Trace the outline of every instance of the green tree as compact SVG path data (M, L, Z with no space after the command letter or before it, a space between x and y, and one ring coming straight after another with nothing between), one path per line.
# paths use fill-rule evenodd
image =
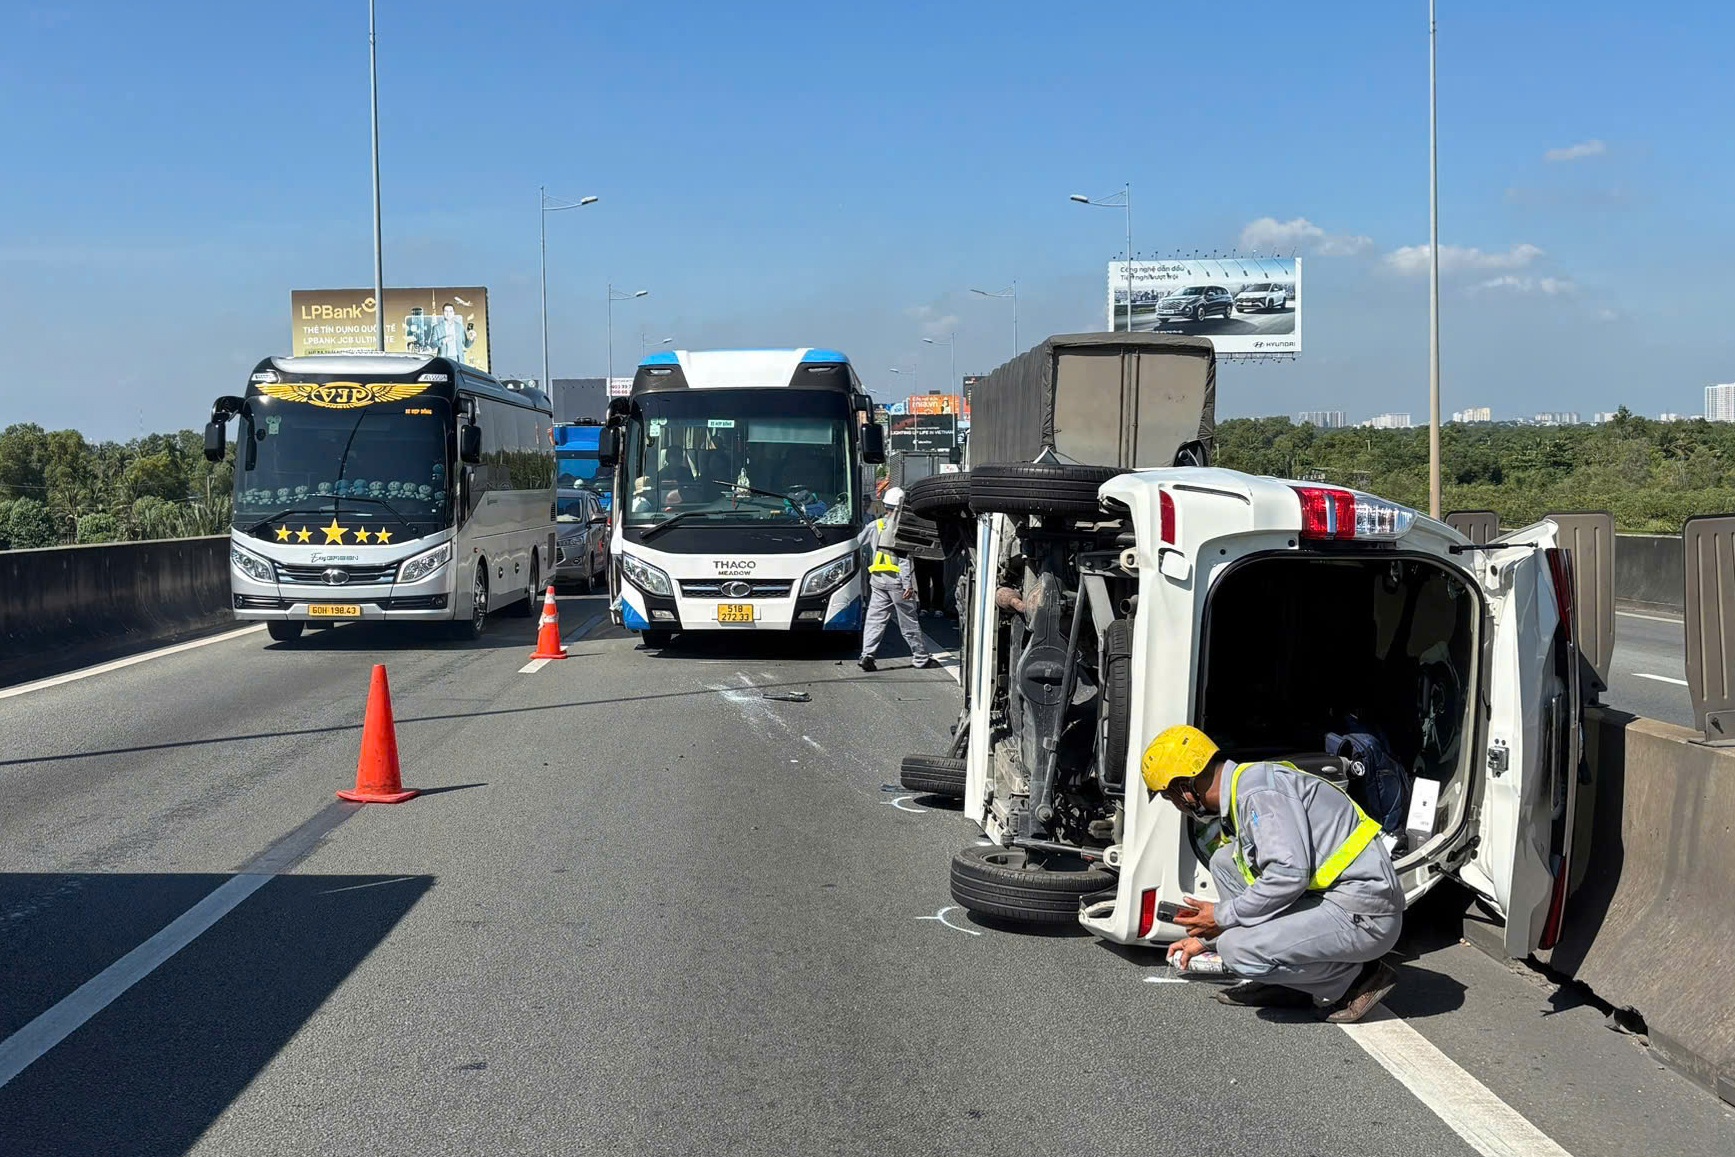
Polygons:
M77 540L79 544L93 544L119 541L121 537L121 527L118 519L114 515L100 511L79 516L77 523Z
M184 500L188 495L188 479L185 465L171 449L160 449L155 452L143 454L133 459L126 468L124 477L127 491L134 500L147 496L159 498L169 502Z
M0 432L0 491L7 497L30 497L41 501L45 489L44 473L47 454L47 436L40 426L28 423L10 425Z
M59 545L59 537L46 507L43 503L31 498L18 498L12 502L8 517L7 537L11 549L35 549Z

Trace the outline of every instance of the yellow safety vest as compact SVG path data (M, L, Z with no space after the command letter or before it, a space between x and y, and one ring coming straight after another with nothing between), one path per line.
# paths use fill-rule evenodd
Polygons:
M1367 814L1343 792L1360 818L1360 822L1349 837L1318 867L1307 890L1321 892L1330 888L1342 874L1383 831L1381 824ZM1238 787L1239 777L1248 764L1237 764L1230 783L1229 820L1236 833L1233 856L1234 861L1249 886L1257 880L1257 872L1247 863L1239 836L1240 828L1237 816ZM1290 763L1282 761L1279 765L1303 775L1310 775ZM1342 793L1336 784L1317 776L1311 777Z
M880 548L878 544L886 529L886 520L882 518L876 521L877 534L875 540L876 548L869 569L869 574L900 574L900 567L894 556Z

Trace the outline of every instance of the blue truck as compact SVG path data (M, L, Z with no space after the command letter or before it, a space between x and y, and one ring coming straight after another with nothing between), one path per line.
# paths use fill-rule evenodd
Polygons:
M613 502L613 471L599 470L599 450L603 427L594 421L556 424L553 428L555 452L557 547L554 578L557 583L576 584L587 592L597 589L598 580L606 575L609 564L609 520Z

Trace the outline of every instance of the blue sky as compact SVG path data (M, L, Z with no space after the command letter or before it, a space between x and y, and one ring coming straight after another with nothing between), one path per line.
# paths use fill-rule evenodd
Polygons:
M379 0L387 284L489 286L496 373L539 373L536 187L599 204L549 218L551 341L556 376L600 374L605 360L605 284L651 293L615 309L616 372L664 336L680 347L826 345L849 350L876 395L907 393L888 367L917 368L924 390L946 381L949 352L920 340L956 331L960 372L991 370L1011 352L1010 304L968 294L1019 282L1022 341L1102 326L1104 264L1125 250L1121 215L1068 202L1133 184L1135 244L1142 256L1280 245L1306 257L1305 351L1297 363L1225 366L1218 401L1225 416L1341 407L1356 416L1427 405L1426 225L1426 3L1385 0L1070 8L1047 2L657 4ZM258 358L287 349L290 290L371 282L365 1L50 4L13 0L0 43L0 307L11 368L0 394L0 420L74 426L100 438L200 424L212 396L237 390ZM1501 417L1551 409L1700 412L1705 384L1735 379L1734 289L1712 274L1732 255L1726 51L1735 20L1723 6L1445 0L1440 42L1444 407L1491 405Z

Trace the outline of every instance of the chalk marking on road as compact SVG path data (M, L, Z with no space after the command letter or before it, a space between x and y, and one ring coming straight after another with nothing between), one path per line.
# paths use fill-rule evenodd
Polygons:
M150 660L233 639L266 629L264 622L150 651L0 690L0 700L54 687L142 663Z
M1630 612L1616 611L1617 616L1650 621L1666 623L1677 625L1683 625L1684 620L1679 618Z
M811 737L806 735L801 736L802 741L810 746L822 754L829 756L829 753L826 748Z
M326 890L314 894L317 895L328 895L357 890L361 890L413 881L417 877L409 876L396 878Z
M920 916L915 918L919 920L932 920L952 929L973 936L981 936L981 932L952 924L946 918L946 914L959 906L955 905L944 907L931 916Z
M544 658L530 660L524 667L520 668L518 673L525 674L535 673L552 661L552 660Z
M172 922L0 1043L0 1088L7 1083L228 914L277 875L298 863L328 834L365 805L333 802L266 850Z
M913 814L928 814L932 809L916 807L903 807L904 802L916 798L911 794L904 794L896 797L888 801L884 801L898 810Z
M1149 984L1188 984L1187 978L1176 976L1159 976L1151 975L1143 978L1143 982Z
M1443 1053L1407 1022L1381 1007L1360 1023L1339 1026L1362 1048L1477 1152L1487 1157L1572 1157L1569 1153Z
M1688 681L1684 679L1661 675L1639 672L1634 672L1633 677L1671 684L1685 687L1689 685Z

